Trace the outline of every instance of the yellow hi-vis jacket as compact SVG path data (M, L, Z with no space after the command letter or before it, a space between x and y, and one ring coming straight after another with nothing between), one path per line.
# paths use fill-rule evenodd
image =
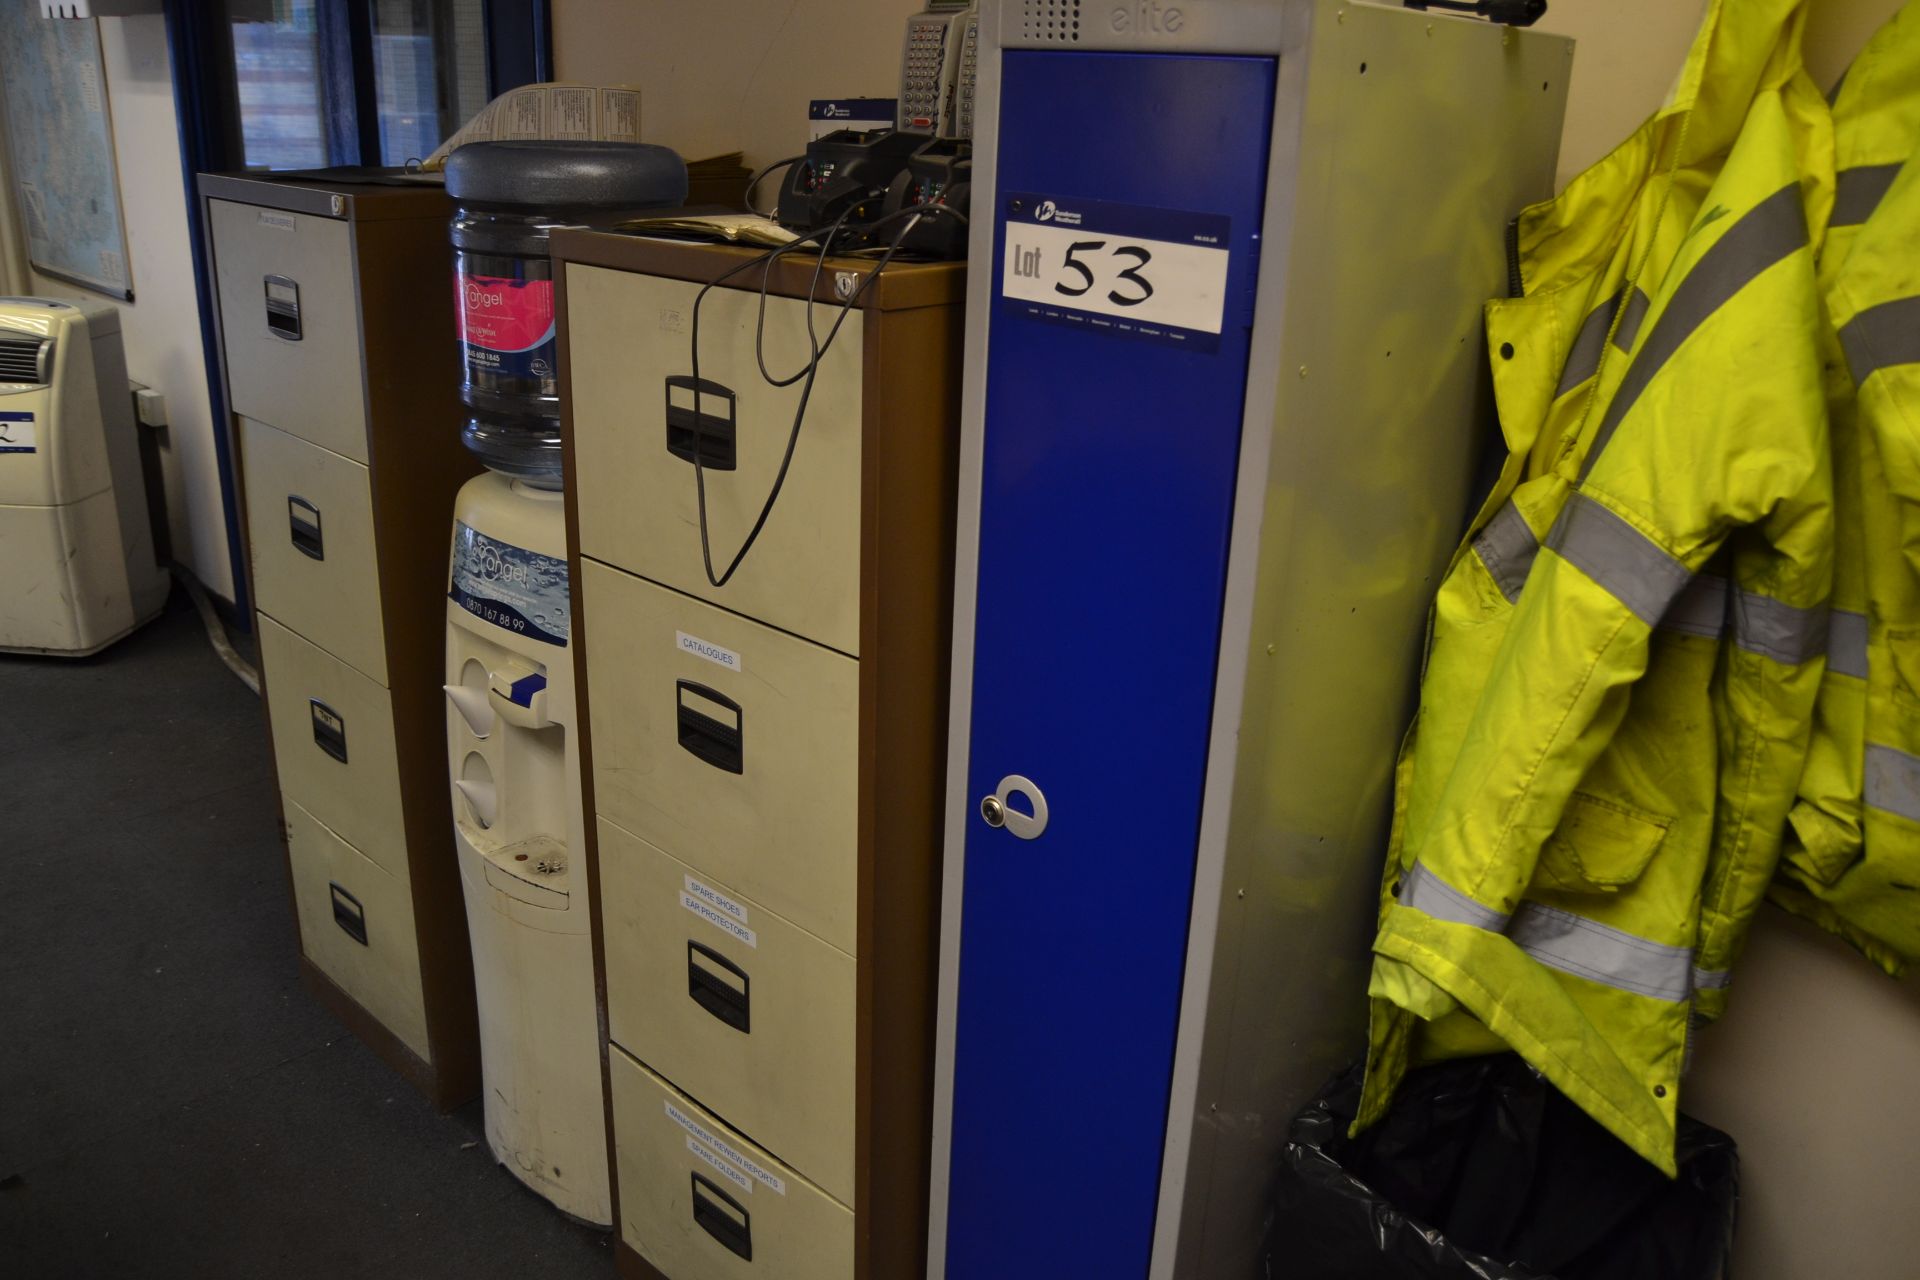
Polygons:
M1694 1006L1718 998L1746 921L1771 877L1819 686L1831 568L1831 487L1813 252L1833 198L1828 109L1801 66L1799 0L1713 0L1671 101L1620 148L1516 223L1520 297L1487 308L1497 404L1510 456L1437 595L1418 718L1402 755L1374 966L1368 1072L1356 1129L1379 1118L1411 1063L1511 1045L1576 1103L1657 1166L1671 1173L1679 1081Z
M1920 567L1913 514L1920 495L1899 460L1913 449L1911 422L1920 419L1920 302L1916 302L1914 261L1920 249L1920 160L1911 160L1920 144L1920 3L1909 3L1867 44L1833 95L1838 194L1820 264L1821 284L1835 333L1829 375L1836 496L1835 588L1828 669L1817 711L1814 739L1791 818L1792 832L1772 898L1840 935L1889 972L1899 975L1920 953L1920 744L1912 725L1920 703L1920 613L1915 597Z

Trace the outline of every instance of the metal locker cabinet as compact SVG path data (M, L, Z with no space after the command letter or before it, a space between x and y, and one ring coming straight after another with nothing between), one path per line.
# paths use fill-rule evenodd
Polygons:
M962 266L894 264L872 281L823 362L785 488L752 552L726 589L711 588L702 565L695 510L690 431L675 441L667 380L690 377L691 302L700 285L753 257L751 251L580 231L554 233L572 544L576 673L587 725L580 749L598 835L586 851L611 1036L619 1263L628 1276L679 1280L755 1276L896 1280L918 1272L924 1252L940 760L944 745ZM700 378L729 388L733 454L709 473L709 496L728 495L713 528L713 555L723 568L766 494L789 435L798 387L777 394L760 380L752 338L762 276L756 268L713 288L701 310ZM765 1238L799 1209L761 1188L748 1194L694 1159L683 1132L651 1133L621 1101L623 1073L645 1073L694 1100L739 1143L767 1150L833 1210ZM768 365L777 376L800 366L814 263L790 255L768 272ZM753 1262L729 1251L691 1217L690 1176L700 1171L752 1218ZM829 260L816 285L815 324L831 326L840 308L835 293L873 274L872 258ZM702 1218L726 1236L729 1206L709 1196ZM725 925L742 923L715 901L746 913L756 947ZM750 1033L722 1024L716 1011L745 1015Z
M263 696L289 840L290 871L300 928L303 982L336 1016L439 1107L457 1106L479 1090L479 1054L471 959L445 770L444 656L447 543L455 492L481 468L461 445L448 200L440 189L204 173L199 179L207 250L218 282L220 349L257 633L261 636ZM318 847L368 883L368 945L349 939L313 876Z
M1249 1280L1258 1273L1264 1199L1289 1116L1330 1071L1364 1050L1366 962L1386 835L1392 764L1412 695L1425 607L1463 522L1482 423L1480 305L1507 287L1501 233L1523 205L1550 193L1570 49L1567 41L1439 14L1336 0L1225 0L1209 5L1082 6L1069 0L990 0L982 5L959 517L929 1276L961 1280L1088 1276ZM1016 1170L1067 1166L1041 1193Z

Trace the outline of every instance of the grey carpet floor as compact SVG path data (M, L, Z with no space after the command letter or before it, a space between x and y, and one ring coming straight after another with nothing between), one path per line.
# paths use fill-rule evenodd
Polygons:
M0 657L0 1277L31 1278L436 1277L594 1280L614 1274L609 1237L569 1223L493 1163L482 1138L479 1104L443 1116L340 1027L301 987L262 719L256 699L218 663L191 609L177 596L165 617L102 655L77 661Z

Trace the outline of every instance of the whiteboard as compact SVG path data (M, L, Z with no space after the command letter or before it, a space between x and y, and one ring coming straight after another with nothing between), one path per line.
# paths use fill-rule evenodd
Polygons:
M42 16L38 0L0 0L0 67L14 192L32 266L42 273L127 300L133 298L98 24L94 19L49 19Z

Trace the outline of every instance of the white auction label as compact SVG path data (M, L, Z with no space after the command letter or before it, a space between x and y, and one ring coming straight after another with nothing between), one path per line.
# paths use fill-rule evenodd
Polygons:
M37 452L37 438L34 413L22 411L0 412L0 454L30 454Z
M736 672L743 671L742 660L737 652L711 643L686 633L676 631L676 647L682 651L714 663Z
M732 917L713 907L692 893L683 891L679 896L682 907L752 948L757 949L757 934Z
M664 1104L666 1114L677 1124L749 1173L754 1179L780 1195L786 1194L784 1180L727 1142L704 1125L675 1106L672 1101L666 1100Z
M1007 212L1000 292L1005 304L1030 317L1093 331L1208 349L1216 348L1223 325L1230 260L1230 224L1226 216L1016 192L1004 198Z
M731 916L743 925L749 923L748 914L743 906L726 895L696 879L690 875L685 875L683 879L686 891Z
M685 1139L687 1149L697 1158L745 1192L751 1195L754 1182L689 1133Z

